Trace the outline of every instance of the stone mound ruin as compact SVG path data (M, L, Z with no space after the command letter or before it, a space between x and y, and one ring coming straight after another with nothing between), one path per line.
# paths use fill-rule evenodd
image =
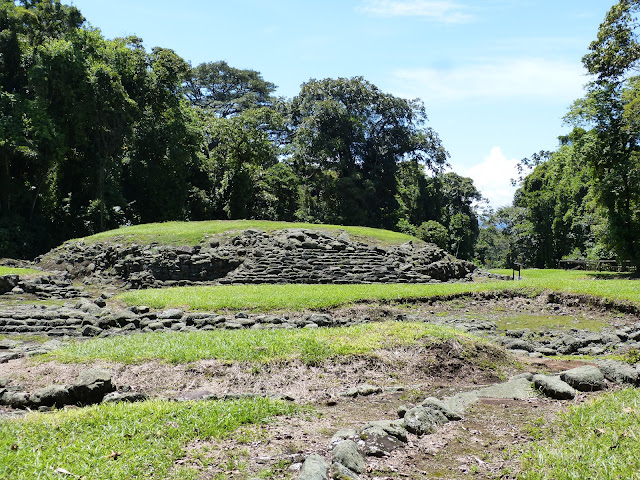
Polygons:
M374 246L352 239L347 233L305 229L287 229L268 233L260 230L249 229L239 233L210 236L196 246L141 245L131 244L68 242L36 260L39 267L49 270L64 270L73 278L84 278L86 283L121 282L128 288L143 288L213 282L226 284L278 283L339 284L374 283L423 283L470 279L476 268L472 263L455 258L433 244L406 243L389 247Z

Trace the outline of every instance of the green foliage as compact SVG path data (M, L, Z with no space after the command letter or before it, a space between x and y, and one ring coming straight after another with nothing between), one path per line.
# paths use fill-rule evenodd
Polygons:
M260 398L234 401L185 402L180 403L160 400L137 403L114 403L79 409L63 410L50 413L32 413L20 418L0 420L0 477L13 480L56 479L66 475L55 469L61 469L79 478L122 479L165 479L177 460L184 457L188 443L194 440L224 438L242 425L263 423L278 415L291 415L297 410L292 404Z
M472 258L478 222L470 201L480 198L469 180L450 174L425 177L425 169L440 175L449 157L435 132L427 126L424 104L388 95L362 78L309 80L292 101L272 97L276 86L262 78L260 72L235 68L222 61L205 63L193 68L171 50L157 47L147 51L139 37L105 39L99 31L86 25L79 11L56 0L0 2L0 200L0 256L32 257L69 238L84 236L125 225L175 220L256 219L334 223L401 229L408 234L428 219L442 223L448 230L447 250L464 258Z
M193 310L215 311L227 309L235 310L264 311L319 309L328 308L359 302L382 301L387 302L411 299L428 298L471 292L486 291L498 291L509 287L502 281L481 283L404 284L372 284L338 285L332 284L248 285L210 286L182 287L131 291L117 297L130 305L146 305L156 308L167 308L171 306L187 306Z
M638 417L640 410L640 392L636 389L627 389L602 395L583 404L571 407L569 413L561 417L558 422L540 432L543 438L524 451L523 472L518 476L523 480L563 480L587 478L597 480L617 478L636 478L640 467L640 458L637 454L639 446L640 424Z
M44 275L45 272L28 268L19 268L0 266L0 275L7 275L14 274L23 276L32 275Z
M419 102L404 100L382 92L375 86L360 77L335 79L311 80L303 85L300 94L293 99L290 106L292 129L292 162L298 174L306 179L299 218L313 217L322 222L333 223L364 224L379 227L391 228L396 224L398 206L395 196L397 189L396 174L399 161L410 159L437 171L444 166L448 156L435 132L425 126L426 116L423 105Z
M232 67L222 60L218 62L203 63L193 69L187 82L185 94L192 104L207 113L220 118L225 118L239 114L246 110L270 106L274 100L271 95L277 87L272 83L264 80L258 71L250 70L243 70Z
M214 359L228 361L266 363L299 360L308 365L321 363L332 358L356 355L373 355L378 350L403 346L412 346L426 342L440 342L458 337L459 333L450 328L419 322L383 322L365 324L349 327L287 330L270 329L258 330L210 331L139 334L93 340L71 344L56 351L48 358L66 362L79 362L102 359L126 363L135 363L157 359L173 363L186 363L207 359Z
M426 221L428 222L423 222L417 230L416 235L425 242L433 243L442 248L447 248L449 241L449 234L446 228L438 222L433 220Z
M638 106L640 102L640 80L633 75L640 59L640 44L637 33L640 4L637 0L620 0L609 11L599 30L597 38L589 47L590 52L582 58L584 65L596 79L588 85L586 97L575 102L566 119L574 124L593 128L593 139L584 149L584 159L589 167L598 203L606 210L608 223L608 237L617 254L624 259L630 259L635 266L640 266L640 177L640 125L638 121Z

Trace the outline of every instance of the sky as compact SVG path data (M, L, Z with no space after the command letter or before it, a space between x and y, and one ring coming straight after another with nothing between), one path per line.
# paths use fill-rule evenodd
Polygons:
M276 95L292 99L309 79L361 76L384 91L399 97L424 100L430 127L437 132L450 155L451 170L469 177L494 208L511 204L514 190L509 180L516 177L516 162L541 150L556 150L559 136L570 132L562 119L574 101L582 96L588 79L581 62L614 0L472 0L192 0L185 2L162 0L62 0L79 8L89 23L109 38L134 35L142 38L147 49L157 46L170 48L192 64L225 60L233 67L260 71L264 79L278 85Z

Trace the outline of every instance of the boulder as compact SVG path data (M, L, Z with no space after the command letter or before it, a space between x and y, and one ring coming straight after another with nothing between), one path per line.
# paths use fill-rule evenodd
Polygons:
M560 377L541 375L534 375L533 380L534 387L546 396L554 399L561 400L573 399L576 394L576 390L559 378Z
M605 389L606 385L605 378L599 368L587 365L585 366L579 367L560 373L560 379L569 385L579 391L596 391Z
M378 394L382 392L382 387L366 384L358 386L352 388L346 391L343 395L348 397L367 396Z
M596 363L606 379L619 384L624 384L637 385L639 376L638 372L635 368L628 364L623 362L612 360L598 360Z
M92 368L81 373L75 383L70 387L70 391L77 403L82 405L100 403L105 395L115 390L115 387L112 385L110 372L99 368Z
M303 464L298 476L298 480L328 480L329 464L319 455L314 453L307 457Z
M331 478L334 480L360 480L360 478L355 472L351 470L339 463L333 463L331 466Z
M0 275L0 295L11 291L18 286L19 280L19 276L14 274L7 275Z
M149 396L143 393L135 392L119 392L115 391L105 395L102 400L102 404L103 403L130 402L128 403L144 401L149 399Z
M0 404L22 409L29 407L31 404L30 397L29 393L22 391L12 391L6 390L0 398Z
M462 419L462 416L457 412L453 410L443 402L436 398L432 397L428 397L419 405L431 408L440 412L449 420L457 421Z
M345 467L349 470L356 473L363 473L365 468L365 459L359 452L357 444L350 440L343 440L334 447L332 451L332 461L335 465L337 463Z
M35 406L41 406L61 408L66 405L74 404L73 403L74 398L67 386L51 385L38 390L30 396L30 401Z
M369 425L360 432L360 439L359 443L362 447L363 452L368 456L381 457L388 455L394 450L403 446L406 441L402 441L398 438L390 433L382 427L378 425Z
M404 420L405 427L408 431L417 435L421 435L434 433L438 427L448 422L449 420L439 409L431 406L422 406L420 405L410 409L405 413Z

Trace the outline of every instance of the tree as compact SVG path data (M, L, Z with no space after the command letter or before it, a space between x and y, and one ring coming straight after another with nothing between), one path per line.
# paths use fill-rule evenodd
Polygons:
M599 30L597 38L589 47L589 53L583 57L583 63L589 72L597 78L588 85L586 97L575 102L566 120L577 126L593 127L594 134L592 143L584 151L584 157L590 169L599 203L606 209L609 228L609 237L619 257L631 260L635 266L640 266L640 185L640 126L637 115L640 102L640 85L638 77L630 76L640 62L640 45L637 34L640 0L621 0L609 10Z
M208 63L203 63L192 69L190 76L185 85L185 93L192 105L221 118L226 118L240 113L246 110L269 106L274 102L272 94L277 87L272 83L264 80L259 72L252 70L245 70L232 67L223 61Z
M208 185L203 187L204 195L211 200L210 214L214 218L262 218L273 217L276 211L291 211L290 207L279 206L280 199L285 204L291 202L290 198L280 198L281 195L290 196L290 192L272 176L277 171L290 178L290 173L283 164L279 167L279 144L273 140L284 127L284 121L281 115L273 109L267 107L247 110L226 119L208 115L204 116L206 137L204 169L208 177ZM291 186L295 191L296 182L292 182Z
M404 100L382 92L372 84L360 77L350 78L311 80L303 85L300 94L291 101L292 145L292 161L296 171L304 180L306 191L302 193L303 202L299 214L301 218L315 217L319 221L393 228L396 224L398 211L396 172L400 161L412 159L433 170L441 169L446 163L448 155L435 132L426 126L426 112L421 102Z

